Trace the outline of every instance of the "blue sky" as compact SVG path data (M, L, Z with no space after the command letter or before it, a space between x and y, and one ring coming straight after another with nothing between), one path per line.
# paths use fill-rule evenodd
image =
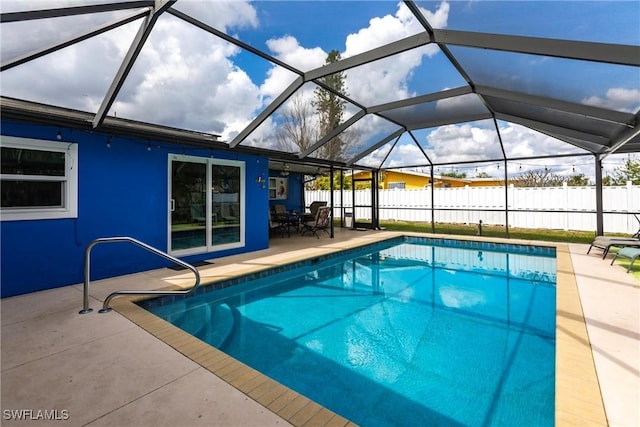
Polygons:
M575 40L627 44L637 44L640 39L640 27L638 23L640 15L640 2L632 1L466 1L451 1L451 10L448 29L488 32L539 37L559 38Z
M228 140L240 131L288 85L295 76L267 62L165 15L160 18L110 113L122 117L219 134ZM329 50L337 49L344 58L423 31L402 3L390 1L222 1L180 0L174 6L304 71L322 66ZM640 1L475 1L417 2L435 28L640 45ZM489 84L513 84L512 89L636 113L640 107L640 73L637 68L594 64L514 54L454 48L471 77ZM89 111L96 111L140 23L136 22L112 32L2 73L2 94ZM347 72L349 93L355 100L367 106L456 87L465 83L436 46L428 47ZM484 159L499 154L484 125L474 124L434 130L424 136L423 146L434 146L431 156L441 161L448 158L464 161L479 153ZM2 60L17 47L28 50L46 45L57 34L61 39L96 24L98 17L69 17L61 27L58 19L2 26ZM520 155L541 153L558 144L525 128L503 124L512 142L509 150ZM2 12L34 8L84 4L82 0L1 0ZM277 118L265 122L248 143L269 145L277 126ZM436 138L446 134L453 147L464 147L453 153L445 144L439 149ZM478 145L493 147L491 152L478 153ZM305 86L305 100L312 96L312 87ZM422 155L407 148L407 156Z

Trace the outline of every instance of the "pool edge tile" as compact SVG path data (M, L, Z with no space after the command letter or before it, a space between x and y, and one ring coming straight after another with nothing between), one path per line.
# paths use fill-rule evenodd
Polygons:
M569 247L565 244L558 244L556 254L557 265L556 326L556 351L555 426L586 425L588 421L594 425L608 425L600 388L579 294ZM564 367L575 366L575 361L580 361L579 376L567 375ZM576 399L573 395L592 396L589 400ZM558 367L562 367L563 371L560 375ZM570 319L565 318L566 314L571 315ZM566 325L570 322L571 326Z

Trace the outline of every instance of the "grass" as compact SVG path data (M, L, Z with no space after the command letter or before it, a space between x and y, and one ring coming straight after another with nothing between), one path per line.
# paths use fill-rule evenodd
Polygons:
M595 236L595 232L568 230L535 229L515 228L509 228L508 236L503 226L483 225L482 230L482 235L488 237L493 237L510 238L528 240L538 240L555 242L574 243L584 243L588 244L592 242ZM461 224L435 223L435 233L444 234L467 235L478 235L478 228L477 224L469 225ZM406 222L400 221L394 221L392 222L381 222L381 226L391 231L411 231L432 232L431 223Z

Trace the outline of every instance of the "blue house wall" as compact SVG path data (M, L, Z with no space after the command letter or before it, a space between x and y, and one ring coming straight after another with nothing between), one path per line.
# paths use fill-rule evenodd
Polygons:
M268 178L268 159L262 156L184 147L159 141L114 137L107 148L107 134L2 120L2 135L55 141L59 130L63 141L78 143L78 217L73 219L6 221L0 223L0 264L1 296L5 297L83 282L84 250L92 240L102 237L129 236L164 251L168 249L168 157L171 153L244 161L246 166L246 194L245 247L184 257L185 261L192 262L267 248L269 244L268 215L268 190L256 182L257 177ZM113 243L96 246L91 252L91 280L169 266L171 263L129 243Z

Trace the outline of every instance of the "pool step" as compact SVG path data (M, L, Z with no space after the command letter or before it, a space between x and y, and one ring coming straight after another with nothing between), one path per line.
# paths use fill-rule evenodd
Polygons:
M234 315L232 309L225 303L218 303L216 304L202 304L188 309L177 319L173 323L180 328L217 348L222 346L233 330L235 321Z

